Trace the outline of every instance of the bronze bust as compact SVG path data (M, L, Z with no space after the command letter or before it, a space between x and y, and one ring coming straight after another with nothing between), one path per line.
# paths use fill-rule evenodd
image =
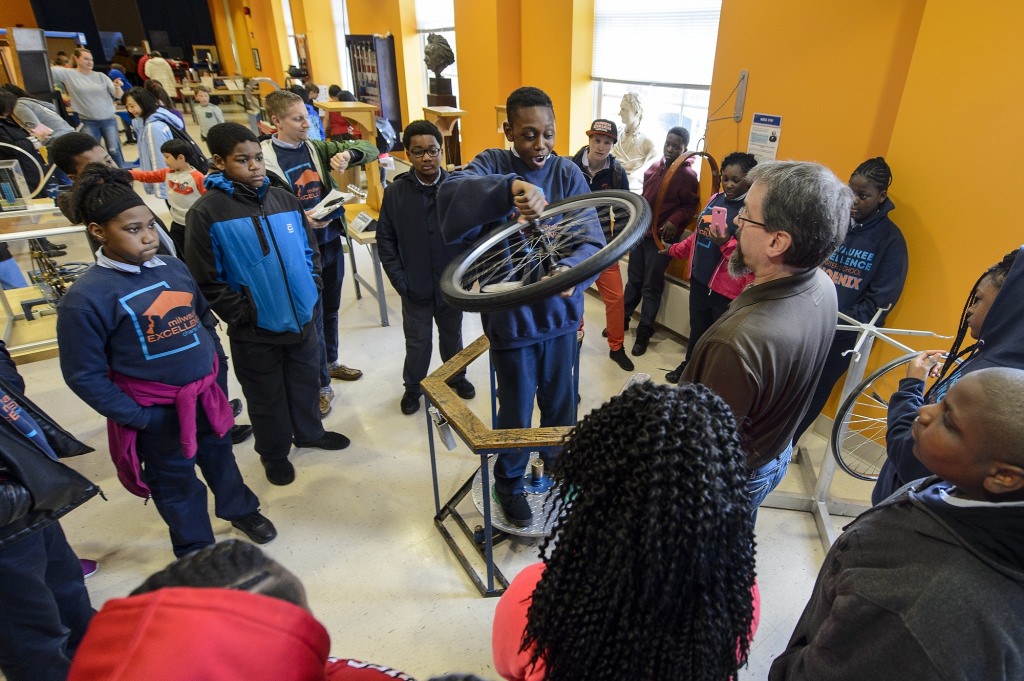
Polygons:
M450 45L444 37L438 34L432 33L427 36L427 44L424 51L425 58L424 60L428 69L434 73L435 77L440 78L443 70L455 62L454 54Z

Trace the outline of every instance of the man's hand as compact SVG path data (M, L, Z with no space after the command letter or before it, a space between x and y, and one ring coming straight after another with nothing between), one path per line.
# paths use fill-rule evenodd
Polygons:
M925 380L926 377L937 378L939 375L947 354L945 351L937 350L920 352L910 363L907 370L906 378L915 378L919 380Z
M539 217L547 203L542 189L530 183L517 179L512 182L511 190L514 207L518 210L522 222L533 220Z
M673 241L678 234L678 229L675 225L668 221L666 221L662 227L660 232L663 240L668 241Z
M347 151L340 152L331 157L330 162L332 170L339 172L345 171L348 167L351 160L351 152L346 150Z
M567 271L569 268L566 266L558 266L541 278L541 281L552 277L561 272ZM560 297L567 298L572 296L575 290L575 286L559 293Z
M315 219L310 215L310 211L306 211L306 216L309 223L312 229L316 230L320 229L324 229L331 220L319 220Z

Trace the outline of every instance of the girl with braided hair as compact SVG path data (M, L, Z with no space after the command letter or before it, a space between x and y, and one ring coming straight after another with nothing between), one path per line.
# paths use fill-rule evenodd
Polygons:
M902 292L908 272L908 255L904 236L888 215L896 207L886 193L892 182L892 171L882 156L866 160L856 168L848 182L854 198L851 214L851 223L844 241L821 267L834 281L837 293L838 310L860 322L869 322L878 310L894 307ZM822 411L836 384L846 371L851 361L850 351L855 346L858 334L854 331L836 331L812 399L794 435L793 442L797 442ZM889 312L882 312L875 325L881 326Z
M92 163L77 178L68 204L75 220L86 226L89 234L99 243L96 265L81 276L58 303L57 334L62 372L68 386L84 401L108 419L109 448L122 483L132 494L152 500L169 528L174 552L178 557L215 542L207 509L206 488L194 473L197 464L215 496L217 514L258 543L267 543L277 535L272 523L258 512L259 501L244 483L234 458L229 434L234 418L226 397L226 359L215 329L216 321L188 268L178 258L158 256L160 223L133 188L129 172Z
M953 384L968 373L990 367L1024 368L1024 345L1020 342L1024 334L1024 258L1018 258L1023 247L1008 253L997 263L986 270L973 287L963 309L954 342L948 351L931 350L920 353L909 365L906 378L902 379L889 401L887 413L886 451L887 457L872 492L872 503L877 505L907 483L933 474L915 457L912 432L919 407L941 401ZM968 332L976 342L963 350L962 345ZM938 380L925 392L925 378Z
M497 605L493 630L494 667L506 679L541 681L616 680L626 676L648 680L724 681L736 678L737 668L744 664L760 610L754 570L753 516L746 484L748 470L731 409L704 385L666 386L645 382L632 386L584 418L570 434L562 454L555 460L553 473L559 480L552 511L560 516L541 548L542 561L521 571Z

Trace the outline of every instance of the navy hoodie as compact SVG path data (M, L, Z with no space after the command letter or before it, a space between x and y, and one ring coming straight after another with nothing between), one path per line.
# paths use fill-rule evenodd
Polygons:
M887 216L895 207L889 198L862 224L852 223L844 241L821 267L833 280L836 286L839 311L863 322L870 321L876 310L895 304L901 295L908 271L908 257L906 244L900 229ZM879 325L884 321L886 312L878 320Z
M439 188L438 203L442 232L448 243L472 242L482 233L485 226L492 227L504 224L513 214L511 187L514 180L521 179L541 188L550 203L590 191L582 172L569 160L552 154L541 169L530 169L511 150L489 149L483 151L462 171L454 173ZM596 276L576 286L572 295L567 297L553 296L509 310L482 314L483 327L493 349L509 349L527 346L578 330L583 313L583 293ZM574 252L563 258L559 264L572 267L595 253L606 244L595 212L593 219L579 228L588 232Z
M929 398L930 401L940 400L957 380L968 373L985 368L1000 367L1024 369L1024 298L1024 254L1019 253L982 324L977 352L936 385ZM881 470L872 495L872 503L877 504L908 482L930 475L930 471L914 457L911 429L919 407L923 405L924 381L905 377L890 400L888 411L888 429L886 435L887 458Z

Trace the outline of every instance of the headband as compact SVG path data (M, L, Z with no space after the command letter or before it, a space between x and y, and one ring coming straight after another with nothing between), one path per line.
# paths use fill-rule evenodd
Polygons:
M138 206L146 205L142 197L133 191L125 191L117 195L95 207L91 214L86 221L101 224L119 215L123 212L131 208Z

